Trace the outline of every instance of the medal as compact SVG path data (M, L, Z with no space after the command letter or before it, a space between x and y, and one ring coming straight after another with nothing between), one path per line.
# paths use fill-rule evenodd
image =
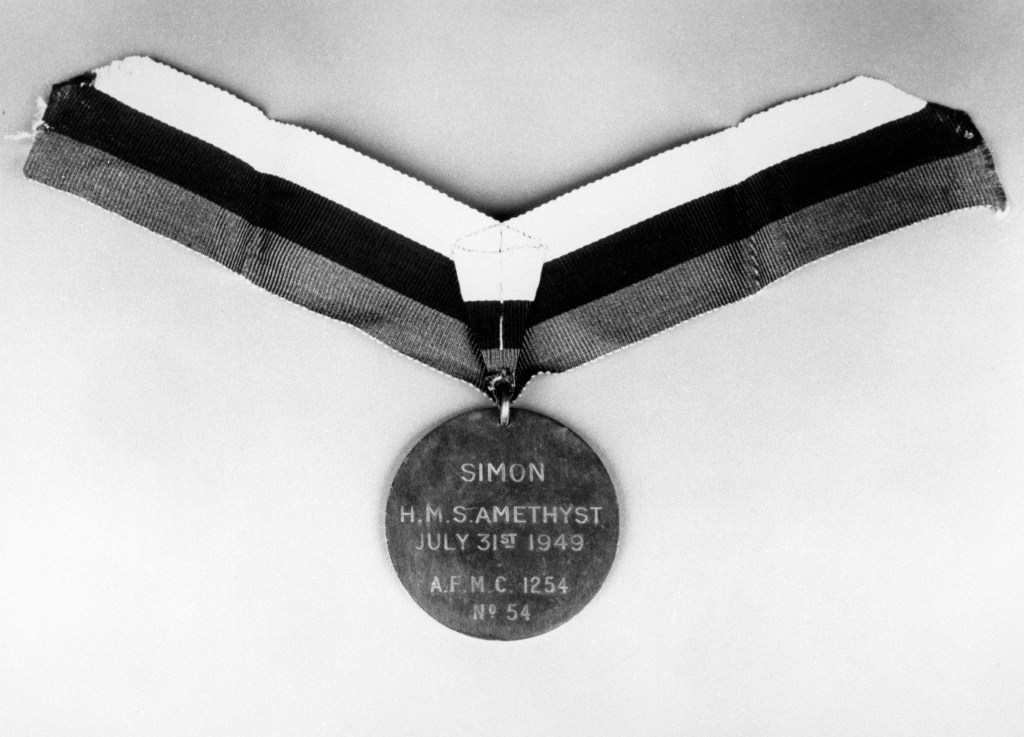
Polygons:
M385 535L398 580L424 612L456 631L486 639L522 639L558 628L593 599L613 564L618 540L618 501L611 477L593 450L571 430L550 418L512 406L533 376L569 370L753 293L801 266L850 246L934 216L969 207L1003 208L1006 200L981 135L966 114L919 99L883 82L862 77L757 114L731 129L679 146L501 223L359 153L298 127L273 121L239 99L147 58L133 56L55 86L34 135L25 175L91 201L220 262L264 289L360 330L392 348L479 389L495 406L448 419L418 441L397 470L384 513Z
M519 639L547 632L575 615L598 591L613 562L618 536L618 507L614 487L601 461L582 439L555 420L518 408L513 422L503 426L496 410L477 410L453 418L428 433L405 458L395 478L387 504L386 529L389 553L403 585L426 613L455 630L485 639Z

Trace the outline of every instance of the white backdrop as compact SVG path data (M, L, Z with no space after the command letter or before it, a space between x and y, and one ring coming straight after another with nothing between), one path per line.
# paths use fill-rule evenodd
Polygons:
M94 207L21 177L28 141L0 143L0 735L460 735L1021 734L1024 729L1024 253L1024 218L971 211L931 221L820 261L751 298L565 375L534 379L520 404L568 423L596 448L618 485L623 523L618 556L602 591L577 618L547 635L513 644L478 641L447 630L419 610L391 570L383 535L384 499L400 458L429 427L485 401L474 390L420 366L342 325L270 296L209 260ZM7 0L0 32L0 121L5 135L25 130L49 85L128 53L147 53L253 101L271 115L317 129L493 214L507 215L657 151L731 124L769 105L864 73L883 78L917 96L969 111L991 146L1013 208L1024 184L1024 10L1017 1L557 3L217 2Z

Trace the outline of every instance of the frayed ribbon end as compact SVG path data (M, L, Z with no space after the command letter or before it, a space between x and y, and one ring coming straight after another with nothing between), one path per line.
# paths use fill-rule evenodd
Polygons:
M36 109L30 129L27 131L22 131L4 136L5 140L16 141L33 141L37 138L40 131L45 127L44 116L47 105L46 101L39 96L36 100Z

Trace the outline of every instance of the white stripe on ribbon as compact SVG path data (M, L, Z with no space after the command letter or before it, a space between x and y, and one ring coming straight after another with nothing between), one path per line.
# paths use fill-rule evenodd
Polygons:
M224 91L146 57L135 56L118 61L96 70L95 88L150 117L203 140L240 159L264 173L279 176L346 207L448 257L456 239L495 224L495 220L409 176L399 172L356 151L301 127L268 119L259 109Z
M367 156L298 126L270 120L257 108L224 91L145 57L130 57L96 70L96 88L138 111L228 152L260 171L282 177L350 209L437 252L455 258L464 299L533 299L539 275L538 257L549 261L697 198L738 183L764 169L798 155L839 142L919 111L926 102L881 81L862 76L830 89L779 105L745 120L737 126L667 151L557 198L507 222L501 229L493 218ZM510 239L505 247L480 246L491 237L480 233L499 233ZM529 255L513 255L531 239L547 246L539 250L531 246ZM485 265L487 252L494 265Z
M782 104L751 117L732 128L680 146L565 194L509 221L509 225L549 245L549 261L685 203L736 184L765 169L804 153L843 141L923 109L925 101L905 93L887 83L866 77L859 77L836 87Z

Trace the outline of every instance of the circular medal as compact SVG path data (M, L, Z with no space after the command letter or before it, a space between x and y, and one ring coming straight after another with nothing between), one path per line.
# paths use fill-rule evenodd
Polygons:
M403 585L420 607L442 624L465 634L486 639L517 640L548 632L574 616L595 596L613 563L618 537L618 508L613 483L599 458L579 436L549 417L517 408L508 427L500 426L495 409L470 411L453 418L428 433L405 458L394 479L387 503L385 525L390 558Z

